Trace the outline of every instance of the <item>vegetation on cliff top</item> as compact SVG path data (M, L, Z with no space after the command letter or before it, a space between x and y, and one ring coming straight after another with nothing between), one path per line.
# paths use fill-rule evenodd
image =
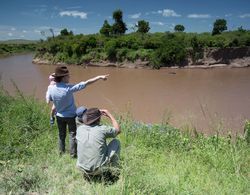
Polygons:
M56 126L49 127L49 108L32 97L26 97L19 91L15 97L10 96L1 90L0 97L0 194L204 194L250 194L249 188L250 180L249 176L250 168L249 162L250 158L249 141L250 123L246 122L246 133L235 138L225 137L218 135L207 137L199 133L192 134L187 131L181 131L171 126L167 123L149 126L136 123L128 116L118 117L123 132L119 137L122 145L121 156L121 167L119 179L114 183L109 185L104 181L90 183L83 178L81 173L76 167L76 159L71 159L69 154L59 157L57 147L57 130Z
M182 66L186 64L187 58L191 58L194 62L201 58L204 48L209 48L213 47L217 48L240 47L250 46L250 31L246 30L241 27L234 31L226 32L227 28L227 22L223 19L217 19L214 23L214 27L212 33L188 33L182 32L186 29L183 25L179 24L175 26L175 32L155 33L149 33L150 27L148 22L144 20L140 20L133 28L134 32L125 35L127 28L122 18L122 10L116 10L113 14L114 23L110 25L106 19L100 30L100 34L84 35L74 35L72 31L65 29L57 36L48 37L46 41L41 41L37 48L36 57L42 60L47 60L51 63L82 64L106 61L117 62L121 62L128 61L133 62L137 60L148 61L150 66L154 68L159 68L162 66L171 66L175 65Z

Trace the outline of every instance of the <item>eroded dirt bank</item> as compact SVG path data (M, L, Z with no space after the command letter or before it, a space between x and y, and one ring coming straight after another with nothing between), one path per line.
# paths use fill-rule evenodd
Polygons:
M249 67L250 65L250 47L243 47L241 48L208 48L201 51L202 54L200 59L193 60L191 54L188 54L188 56L185 63L180 67L185 68L204 68L227 67L233 68L238 67ZM98 61L100 62L90 61L89 63L83 64L81 65L86 66L92 66L109 67L132 68L150 68L150 62L148 61L143 61L139 59L134 62L125 61L123 62ZM39 58L34 58L32 63L41 64L56 64L48 60ZM178 68L181 66L173 66L170 68ZM58 64L65 64L63 63L55 63Z

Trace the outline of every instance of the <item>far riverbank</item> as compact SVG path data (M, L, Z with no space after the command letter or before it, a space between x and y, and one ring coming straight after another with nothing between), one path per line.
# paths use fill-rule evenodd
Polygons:
M243 47L238 48L208 48L203 51L202 55L203 57L199 59L194 62L190 54L183 64L164 67L164 66L160 68L200 68L204 69L215 68L225 68L223 67L232 68L244 68L250 66L250 47ZM84 66L105 67L131 68L135 68L138 69L142 68L151 69L151 65L149 61L138 59L133 62L126 60L122 62L105 60L101 60L97 61L93 59L88 62L83 63L78 65ZM47 59L43 57L36 57L33 59L33 63L38 64L44 64L51 65L49 64L64 65L71 65L73 64L68 64L64 62L57 62L53 59Z

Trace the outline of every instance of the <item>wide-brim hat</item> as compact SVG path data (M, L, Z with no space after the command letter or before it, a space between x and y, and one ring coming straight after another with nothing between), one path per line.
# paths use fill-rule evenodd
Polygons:
M95 122L100 119L101 115L102 115L100 110L97 108L89 108L85 113L83 117L83 119L82 119L84 124L89 125L93 124Z
M61 77L69 75L69 72L67 67L65 66L57 66L55 69L54 77Z
M88 109L83 106L80 107L78 107L76 111L76 113L77 117L80 122L84 122L82 120L83 116L87 110Z

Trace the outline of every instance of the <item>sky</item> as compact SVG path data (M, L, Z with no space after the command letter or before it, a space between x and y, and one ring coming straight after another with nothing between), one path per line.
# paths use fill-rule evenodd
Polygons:
M46 39L51 33L50 28L57 36L64 27L76 34L93 34L98 33L106 19L111 25L115 22L112 17L113 12L118 9L122 10L123 14L123 20L126 24L128 29L126 33L133 32L135 24L140 20L144 20L149 22L150 32L160 32L173 31L175 25L180 24L185 26L185 32L212 32L213 24L216 19L226 19L228 30L236 30L241 26L245 29L250 30L250 0L98 0L9 0L0 0L0 40L23 39L33 40Z

